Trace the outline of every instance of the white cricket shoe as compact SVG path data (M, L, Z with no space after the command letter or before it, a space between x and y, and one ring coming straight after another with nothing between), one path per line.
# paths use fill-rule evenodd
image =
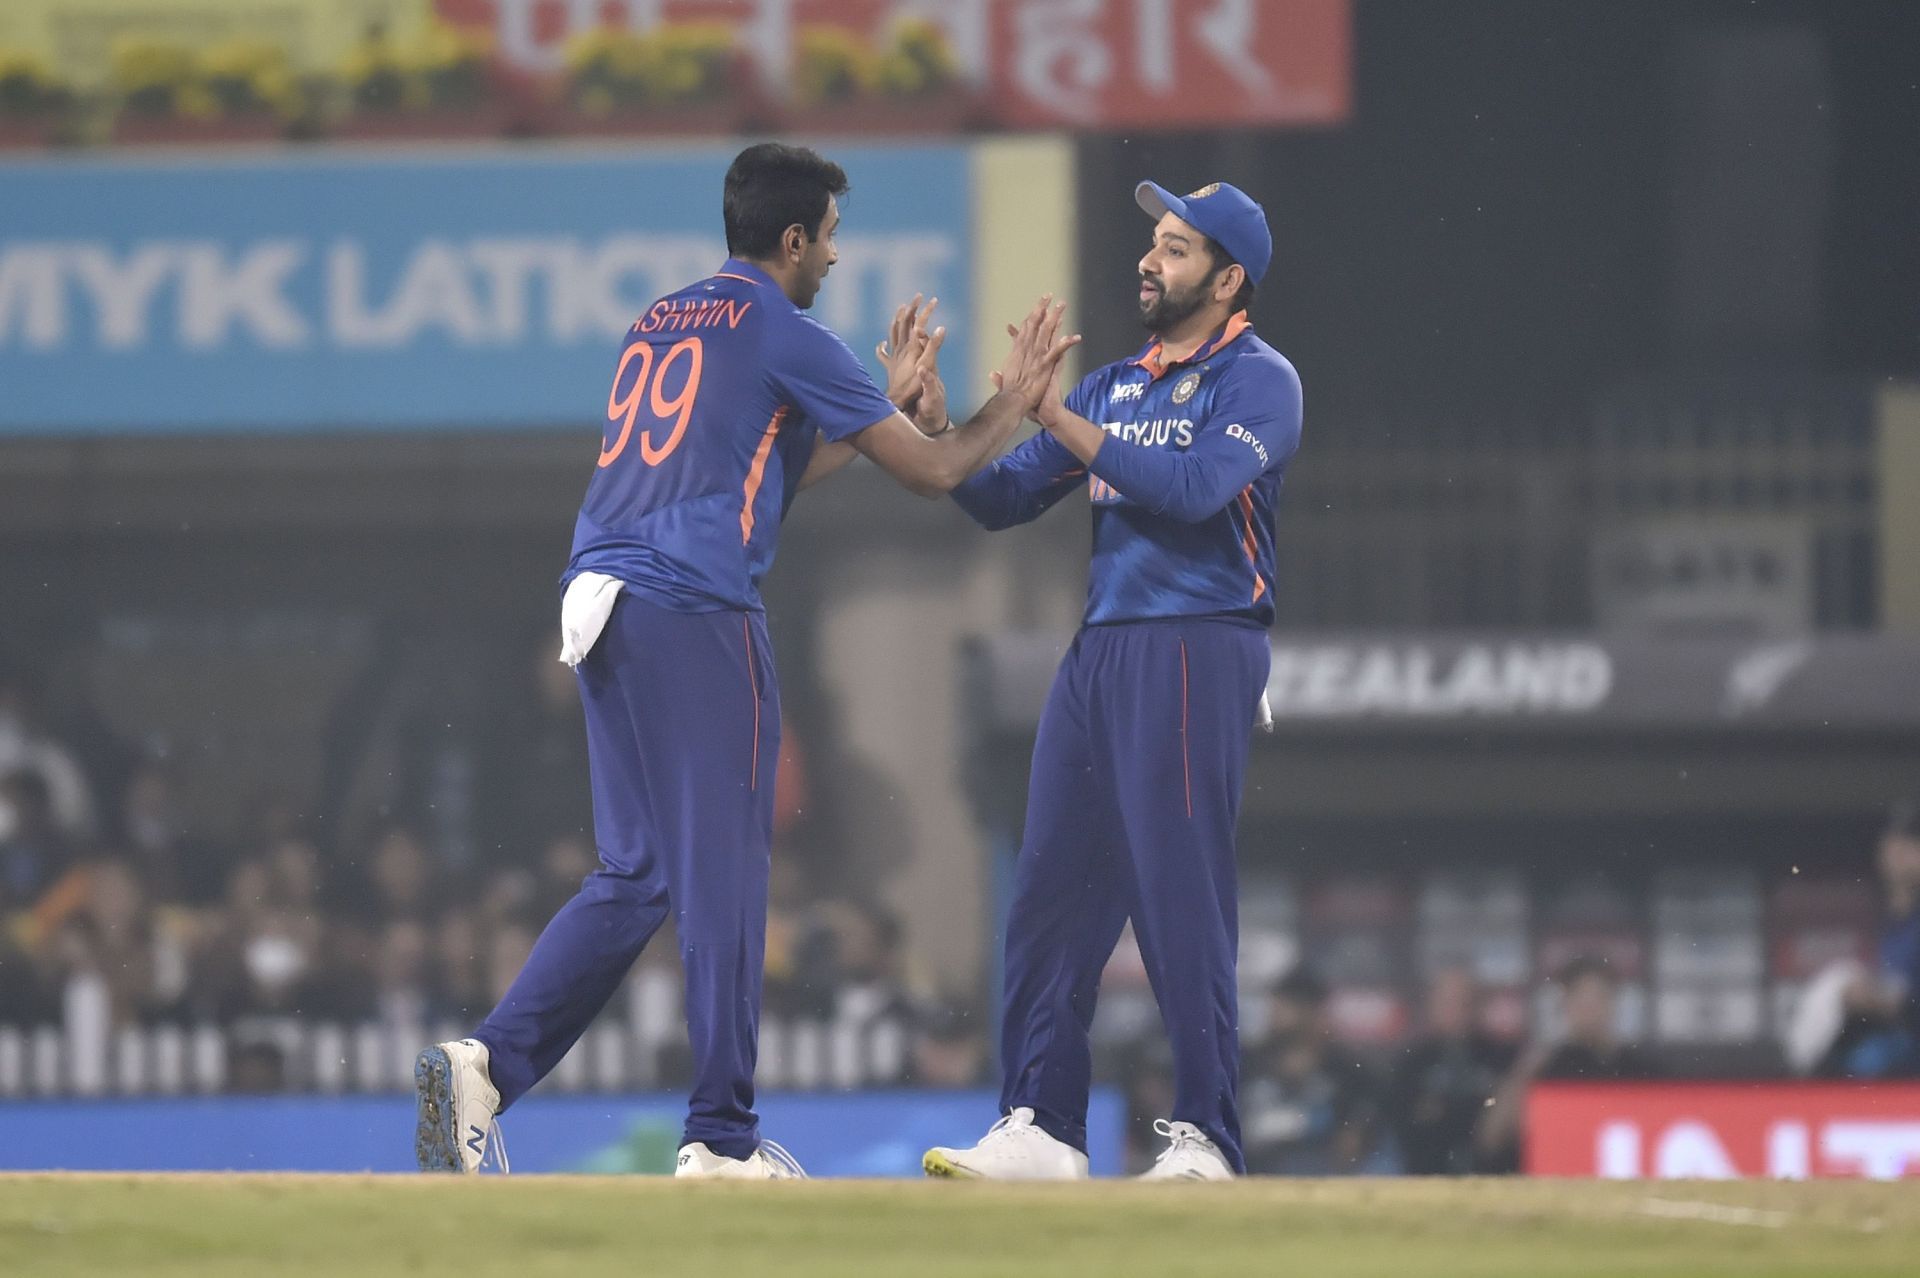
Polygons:
M1028 1181L1081 1180L1090 1176L1087 1155L1061 1141L1034 1124L1034 1110L1022 1106L999 1120L977 1144L967 1149L939 1147L929 1150L923 1158L923 1170L929 1177Z
M489 1159L503 1175L510 1170L496 1115L499 1105L499 1093L490 1080L488 1048L472 1038L433 1045L419 1053L415 1067L417 1106L416 1155L420 1170L476 1174Z
M715 1152L703 1142L692 1142L680 1148L674 1172L674 1178L742 1179L753 1180L805 1179L807 1175L792 1155L776 1142L763 1139L755 1152L745 1159L735 1159Z
M1169 1146L1159 1154L1153 1167L1136 1179L1142 1180L1232 1180L1236 1174L1215 1143L1197 1127L1189 1123L1155 1120L1155 1132L1169 1139Z

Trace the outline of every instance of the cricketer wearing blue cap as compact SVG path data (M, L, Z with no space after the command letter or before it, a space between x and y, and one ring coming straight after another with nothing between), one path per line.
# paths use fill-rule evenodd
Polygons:
M989 530L1031 521L1083 485L1091 494L1094 544L1084 624L1060 667L1038 728L1025 829L1005 938L1001 1121L973 1148L929 1150L924 1167L932 1175L1043 1180L1084 1176L1092 1017L1100 974L1130 919L1174 1050L1175 1099L1153 1178L1219 1179L1244 1171L1238 1115L1237 902L1234 834L1249 740L1267 678L1274 589L1273 520L1284 473L1300 442L1303 396L1293 365L1251 331L1247 312L1272 256L1264 210L1237 188L1218 182L1182 198L1143 182L1135 198L1155 222L1151 247L1139 263L1141 317L1154 338L1135 355L1090 373L1064 399L1052 394L1036 410L1044 431L953 490L959 505Z

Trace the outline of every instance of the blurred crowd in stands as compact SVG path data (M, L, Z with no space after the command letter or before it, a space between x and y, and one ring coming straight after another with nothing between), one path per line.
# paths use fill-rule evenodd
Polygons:
M88 990L109 1029L166 1024L223 1027L229 1089L268 1091L311 1084L243 1028L257 1022L391 1026L403 1039L426 1026L469 1026L500 997L544 923L594 865L580 732L557 695L552 716L515 734L526 756L508 769L526 788L493 804L517 815L499 856L463 866L446 865L416 828L396 818L327 848L290 803L261 802L237 836L200 836L182 815L177 762L135 755L106 767L46 730L28 683L0 674L0 1029L71 1023L76 989ZM1353 1050L1339 1041L1328 1013L1329 990L1307 959L1276 981L1248 1023L1243 1068L1243 1130L1250 1169L1273 1173L1492 1173L1516 1168L1525 1088L1534 1080L1656 1078L1668 1072L1659 1055L1619 1037L1618 975L1601 959L1577 959L1555 975L1555 1031L1530 1042L1491 1032L1476 978L1465 964L1429 971L1417 1029L1391 1049ZM988 1021L974 991L944 989L917 966L897 919L877 902L820 893L788 859L776 856L765 996L769 1025L884 1026L886 1044L851 1072L786 1070L786 1085L989 1086L994 1082ZM1920 807L1896 807L1878 850L1886 914L1877 964L1839 965L1808 994L1826 1007L1813 1073L1855 1077L1920 1076ZM1150 1121L1169 1113L1172 1086L1158 1026L1144 1025L1123 1049L1102 1052L1100 1072L1126 1094L1138 1160L1151 1159ZM673 973L678 946L665 934L650 947L641 970ZM648 1082L677 1084L673 1057Z
M202 835L182 813L180 763L138 755L89 769L82 750L48 732L27 684L0 674L0 1027L58 1026L72 1017L71 995L80 984L104 992L108 1029L173 1023L223 1027L236 1045L228 1081L269 1088L298 1085L299 1071L267 1068L248 1026L293 1018L311 1024L469 1028L497 1002L547 920L595 866L578 703L555 697L560 713L514 732L519 757L499 770L519 779L511 793L487 796L504 827L485 856L450 865L416 822L385 819L329 845L290 802L259 802L237 835ZM793 857L775 858L765 1000L771 1023L887 1024L899 1041L857 1072L861 1083L965 1086L984 1082L989 1068L977 1008L914 967L897 918L880 902L827 895L806 880ZM677 946L670 921L635 973L677 972Z

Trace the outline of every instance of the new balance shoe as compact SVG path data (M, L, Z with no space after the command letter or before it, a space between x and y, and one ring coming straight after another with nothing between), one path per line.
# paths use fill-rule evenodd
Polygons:
M415 1073L417 1106L416 1157L421 1171L476 1174L488 1163L504 1174L510 1170L497 1119L500 1095L490 1080L488 1048L474 1038L437 1044L422 1051L416 1059Z
M703 1142L692 1142L680 1148L674 1172L675 1178L699 1178L759 1180L806 1179L806 1173L791 1154L775 1142L764 1139L753 1154L744 1159L735 1159L715 1152Z
M1141 1180L1232 1180L1236 1175L1216 1144L1197 1127L1189 1123L1155 1120L1154 1130L1169 1140L1169 1146L1159 1154L1153 1167L1137 1178Z
M922 1168L929 1177L1027 1181L1075 1180L1088 1178L1088 1156L1035 1125L1033 1109L1021 1107L999 1120L976 1145L966 1148L937 1147L926 1152Z

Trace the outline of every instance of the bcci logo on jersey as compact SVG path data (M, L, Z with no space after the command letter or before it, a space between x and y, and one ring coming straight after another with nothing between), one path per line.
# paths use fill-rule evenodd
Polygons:
M1196 371L1187 374L1176 384L1171 397L1173 404L1183 404L1190 400L1197 390L1201 381L1201 374Z

